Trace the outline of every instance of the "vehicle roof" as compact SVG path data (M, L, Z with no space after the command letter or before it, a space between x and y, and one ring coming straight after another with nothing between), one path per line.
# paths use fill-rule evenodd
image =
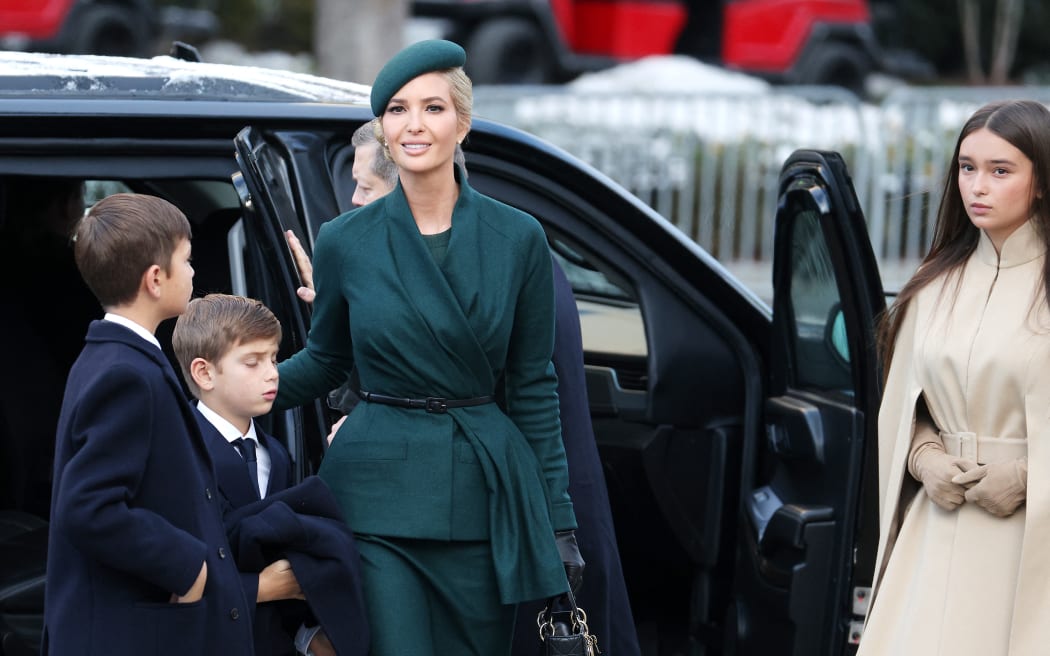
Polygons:
M369 86L276 69L186 61L166 56L143 59L121 57L13 52L0 52L0 98L31 98L52 97L94 99L129 99L146 95L151 99L178 100L268 102L312 101L368 106Z

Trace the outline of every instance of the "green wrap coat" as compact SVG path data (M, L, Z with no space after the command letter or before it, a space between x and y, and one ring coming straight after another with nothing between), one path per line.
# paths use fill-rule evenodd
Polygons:
M280 364L279 408L297 405L319 397L343 382L356 363L362 390L397 397L462 399L494 394L499 380L504 386L506 413L495 404L449 409L446 415L373 403L359 403L336 435L318 473L333 490L355 534L442 540L490 540L503 604L556 595L568 589L553 532L576 528L560 427L555 373L551 362L554 333L554 304L551 259L542 227L531 216L480 194L461 179L447 254L440 265L434 260L418 230L400 184L385 197L326 223L318 234L314 256L316 298L307 348Z

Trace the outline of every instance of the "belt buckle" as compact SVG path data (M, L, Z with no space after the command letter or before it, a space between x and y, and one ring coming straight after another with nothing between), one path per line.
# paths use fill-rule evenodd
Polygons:
M972 432L958 432L959 440L959 457L974 462L978 462L978 443L976 434Z
M446 403L447 399L442 397L426 397L424 407L425 411L429 413L443 414L447 412L448 407Z

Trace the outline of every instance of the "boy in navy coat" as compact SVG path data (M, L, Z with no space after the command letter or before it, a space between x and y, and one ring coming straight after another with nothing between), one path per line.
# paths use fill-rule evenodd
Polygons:
M190 302L186 311L177 321L173 336L173 347L189 389L197 399L196 416L214 464L219 491L225 512L241 508L289 488L293 482L290 454L283 445L256 425L254 418L268 413L277 394L278 382L276 363L281 337L281 324L267 307L256 299L222 294L210 294ZM255 651L257 656L292 656L298 651L323 656L335 653L324 631L298 623L305 618L305 607L259 603L254 612ZM253 572L244 572L241 577L247 596L258 596L259 576Z
M43 653L56 655L191 654L252 655L251 600L246 598L225 534L211 460L190 405L154 334L159 322L183 313L192 293L190 226L183 213L165 201L148 195L116 194L98 202L77 226L74 253L79 271L106 312L105 319L91 323L83 350L69 373L57 434L47 573ZM297 594L299 587L286 563L267 572L267 587Z

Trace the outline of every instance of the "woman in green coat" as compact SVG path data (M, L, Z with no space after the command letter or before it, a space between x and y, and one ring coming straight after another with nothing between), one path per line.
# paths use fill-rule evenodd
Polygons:
M371 106L379 120L381 144L400 169L399 185L387 196L326 223L318 234L314 254L316 298L307 348L281 364L278 408L300 405L341 384L356 364L363 397L337 434L318 472L336 495L359 542L364 586L375 656L509 654L517 602L560 595L579 580L583 567L572 532L576 527L561 436L553 365L554 303L551 260L543 230L533 217L471 190L452 156L471 128L471 83L462 70L466 53L450 41L425 41L405 48L381 70L372 89Z

